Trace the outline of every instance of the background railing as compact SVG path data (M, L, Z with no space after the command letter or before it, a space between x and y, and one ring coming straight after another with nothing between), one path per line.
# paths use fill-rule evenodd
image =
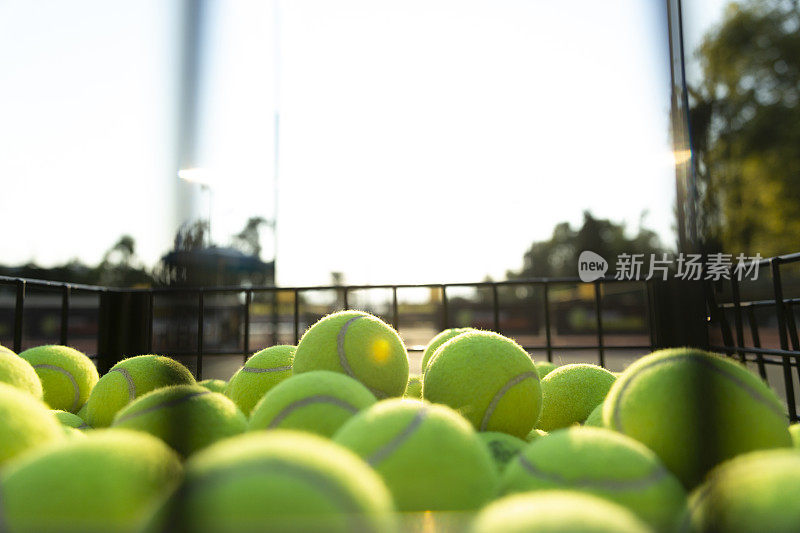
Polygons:
M226 379L255 351L274 344L297 344L304 330L325 314L340 309L359 308L380 316L399 331L409 350L412 372L418 371L423 346L441 329L468 326L494 330L516 339L534 357L562 363L591 362L618 371L640 356L658 348L689 345L710 349L738 359L763 377L784 399L790 419L796 422L800 373L800 345L794 307L800 303L799 275L785 276L787 268L800 267L800 253L762 260L762 276L756 281L710 281L601 279L587 284L576 278L545 278L467 283L344 285L297 287L215 287L122 289L25 279L0 277L0 342L18 352L34 345L53 343L75 346L92 357L102 374L123 357L145 353L157 353L174 357L188 366L198 378L215 377Z

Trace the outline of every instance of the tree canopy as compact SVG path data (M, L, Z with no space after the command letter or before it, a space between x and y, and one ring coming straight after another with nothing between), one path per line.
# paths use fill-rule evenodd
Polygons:
M711 251L723 250L730 253L760 254L766 256L797 251L800 232L800 71L800 10L797 0L751 0L728 5L720 24L708 33L694 53L702 72L702 79L690 87L690 119L695 168L701 204L699 228Z

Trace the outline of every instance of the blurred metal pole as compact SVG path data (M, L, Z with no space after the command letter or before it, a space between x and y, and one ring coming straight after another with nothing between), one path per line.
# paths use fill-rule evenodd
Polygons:
M180 63L177 84L177 100L176 155L177 171L196 168L198 164L196 152L197 148L199 105L201 89L201 71L204 60L204 24L207 7L206 0L183 0L179 8L180 37L179 46ZM194 210L194 201L186 201L187 196L193 192L181 180L177 180L176 211L178 227L190 219Z
M671 129L674 155L676 155L676 209L679 252L690 253L699 251L702 245L698 240L697 207L698 194L691 142L691 133L689 119L689 105L686 78L682 10L682 0L666 0L670 61L671 89Z

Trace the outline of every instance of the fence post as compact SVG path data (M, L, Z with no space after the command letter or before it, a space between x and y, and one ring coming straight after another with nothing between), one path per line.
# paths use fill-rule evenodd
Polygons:
M704 281L674 279L662 280L653 280L647 281L651 307L649 312L653 335L653 344L655 349L685 346L706 349L709 345L707 325L707 312L705 292L707 288Z
M147 354L150 349L149 298L147 293L143 292L109 291L102 294L100 298L98 344L98 370L102 376L117 362L127 357L138 355Z

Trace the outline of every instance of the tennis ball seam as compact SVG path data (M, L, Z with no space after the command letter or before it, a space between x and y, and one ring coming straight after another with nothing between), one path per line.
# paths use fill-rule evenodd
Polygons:
M429 410L427 406L423 405L408 425L392 439L376 450L365 459L369 465L374 467L390 455L406 441L416 430L422 423L427 416Z
M281 475L298 478L307 483L311 489L322 493L337 506L347 510L346 516L354 522L353 531L372 531L361 515L362 511L357 504L339 487L337 483L313 470L303 466L273 459L273 460L262 461L257 464L244 464L239 468L234 468L210 473L203 476L203 485L217 486L227 481L229 477L234 478L242 473L250 474ZM184 484L179 491L190 491L199 485Z
M529 378L536 378L538 381L538 373L534 371L530 371L513 377L495 394L485 412L481 422L480 431L485 431L497 406L506 393L514 386Z
M690 362L697 363L730 380L753 399L758 402L766 406L780 417L786 416L777 406L770 402L755 390L737 376L717 366L709 357L714 357L706 354L686 353L682 354L677 354L671 358L665 358L652 361L636 369L636 373L629 375L621 385L614 402L613 419L614 429L624 433L622 428L621 411L622 399L625 394L627 389L634 380L636 376L645 370L659 366L663 364L674 363L676 358L688 359Z
M211 394L211 391L206 390L202 391L196 391L186 395L166 401L136 412L128 413L114 421L112 425L116 425L123 422L139 416L153 412L163 408L173 407L193 398L207 394Z
M364 315L350 317L340 329L337 335L337 356L338 354L340 364L348 376L359 381L361 381L352 370L347 359L344 346L345 342L346 333L352 323L360 319L369 318ZM368 386L364 384L374 395L380 399L386 398L387 394L381 391Z
M109 372L118 372L122 374L128 385L129 399L133 401L136 397L136 388L135 383L131 375L127 369L121 368L113 368Z
M316 403L322 403L331 404L342 408L354 414L358 412L358 408L339 398L327 395L310 396L289 404L282 409L269 424L268 428L274 428L292 413L301 408Z
M613 480L609 479L601 480L586 478L569 479L552 472L546 472L533 465L524 455L520 454L519 459L520 463L527 472L534 477L538 477L550 481L574 487L615 491L619 491L642 490L656 484L669 475L669 472L661 465L657 465L655 469L648 475L642 478L627 480Z
M32 365L34 369L41 368L52 370L59 372L67 376L71 383L74 391L73 404L71 410L73 412L79 408L80 392L78 383L74 376L67 370L61 367L54 365L41 363Z
M268 373L275 372L292 370L292 366L285 366L268 368L250 367L245 366L242 368L242 372L253 373Z

